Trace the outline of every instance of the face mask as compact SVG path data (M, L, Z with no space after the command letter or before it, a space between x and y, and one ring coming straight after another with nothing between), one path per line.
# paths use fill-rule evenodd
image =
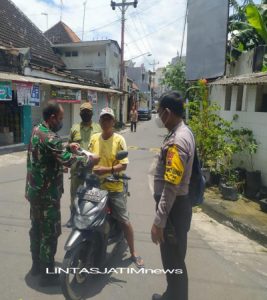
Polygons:
M156 116L155 121L156 124L158 128L164 128L165 126L160 117L158 116Z
M84 123L87 123L91 121L92 115L90 114L81 114L81 118Z
M155 122L159 129L160 128L165 128L165 125L160 117L161 116L158 114L155 119ZM167 111L163 110L165 111L161 114L162 117L163 115L163 114Z
M61 130L63 126L63 122L61 121L52 127L51 126L51 130L54 132L57 132Z

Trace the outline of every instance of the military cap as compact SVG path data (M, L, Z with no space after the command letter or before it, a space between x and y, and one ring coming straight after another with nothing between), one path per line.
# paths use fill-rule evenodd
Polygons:
M80 107L80 111L87 109L88 110L93 110L92 104L90 102L87 102L83 103Z

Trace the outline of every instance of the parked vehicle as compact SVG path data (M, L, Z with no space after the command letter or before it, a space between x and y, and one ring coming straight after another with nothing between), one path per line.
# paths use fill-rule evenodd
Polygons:
M104 190L100 189L100 178L94 174L90 174L86 168L81 168L81 177L85 178L85 184L79 187L75 201L75 213L73 219L73 229L65 245L66 253L62 265L63 272L60 272L60 280L62 291L66 299L74 300L78 300L82 299L81 291L82 286L90 281L90 276L95 276L88 274L92 271L102 270L110 257L118 247L123 238L123 232L119 223L111 216L111 212L109 206L108 192ZM111 182L124 181L124 192L126 198L128 195L128 181L130 178L124 175L113 174L104 180ZM128 151L120 151L116 156L116 161L127 157ZM89 272L78 272L82 270L86 270ZM112 251L108 252L111 247Z
M150 109L146 108L139 108L138 111L138 119L141 120L151 120L151 113Z
M154 109L150 112L153 114L157 114L157 110L155 109Z

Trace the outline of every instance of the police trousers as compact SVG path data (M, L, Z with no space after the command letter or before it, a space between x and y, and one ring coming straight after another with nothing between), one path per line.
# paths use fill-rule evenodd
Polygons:
M167 284L167 288L163 296L163 300L188 300L188 279L187 270L185 262L185 258L187 249L187 234L190 228L192 213L192 209L191 204L187 196L178 196L170 212L164 232L164 242L160 246L161 256L164 270L166 271L171 270L166 273Z
M30 208L31 228L29 233L30 237L30 248L32 255L33 261L39 261L43 264L53 264L57 248L57 244L58 238L61 233L60 199L53 199L52 196L47 195L37 200L30 200Z

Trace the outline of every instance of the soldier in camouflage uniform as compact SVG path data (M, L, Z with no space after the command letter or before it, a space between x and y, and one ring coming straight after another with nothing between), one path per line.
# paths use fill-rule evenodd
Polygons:
M62 126L63 115L64 113L62 106L55 102L51 102L43 109L43 115L44 121L33 129L30 143L28 148L27 165L26 196L30 203L30 216L31 220L30 239L30 245L33 263L31 271L31 275L36 275L42 272L40 284L45 285L53 284L53 276L46 274L46 268L54 269L54 258L56 251L58 238L61 233L60 212L60 201L63 191L63 166L70 167L74 162L81 161L86 164L93 164L98 161L97 157L91 157L77 156L71 152L78 148L79 144L70 144L65 148L61 139L56 133Z

